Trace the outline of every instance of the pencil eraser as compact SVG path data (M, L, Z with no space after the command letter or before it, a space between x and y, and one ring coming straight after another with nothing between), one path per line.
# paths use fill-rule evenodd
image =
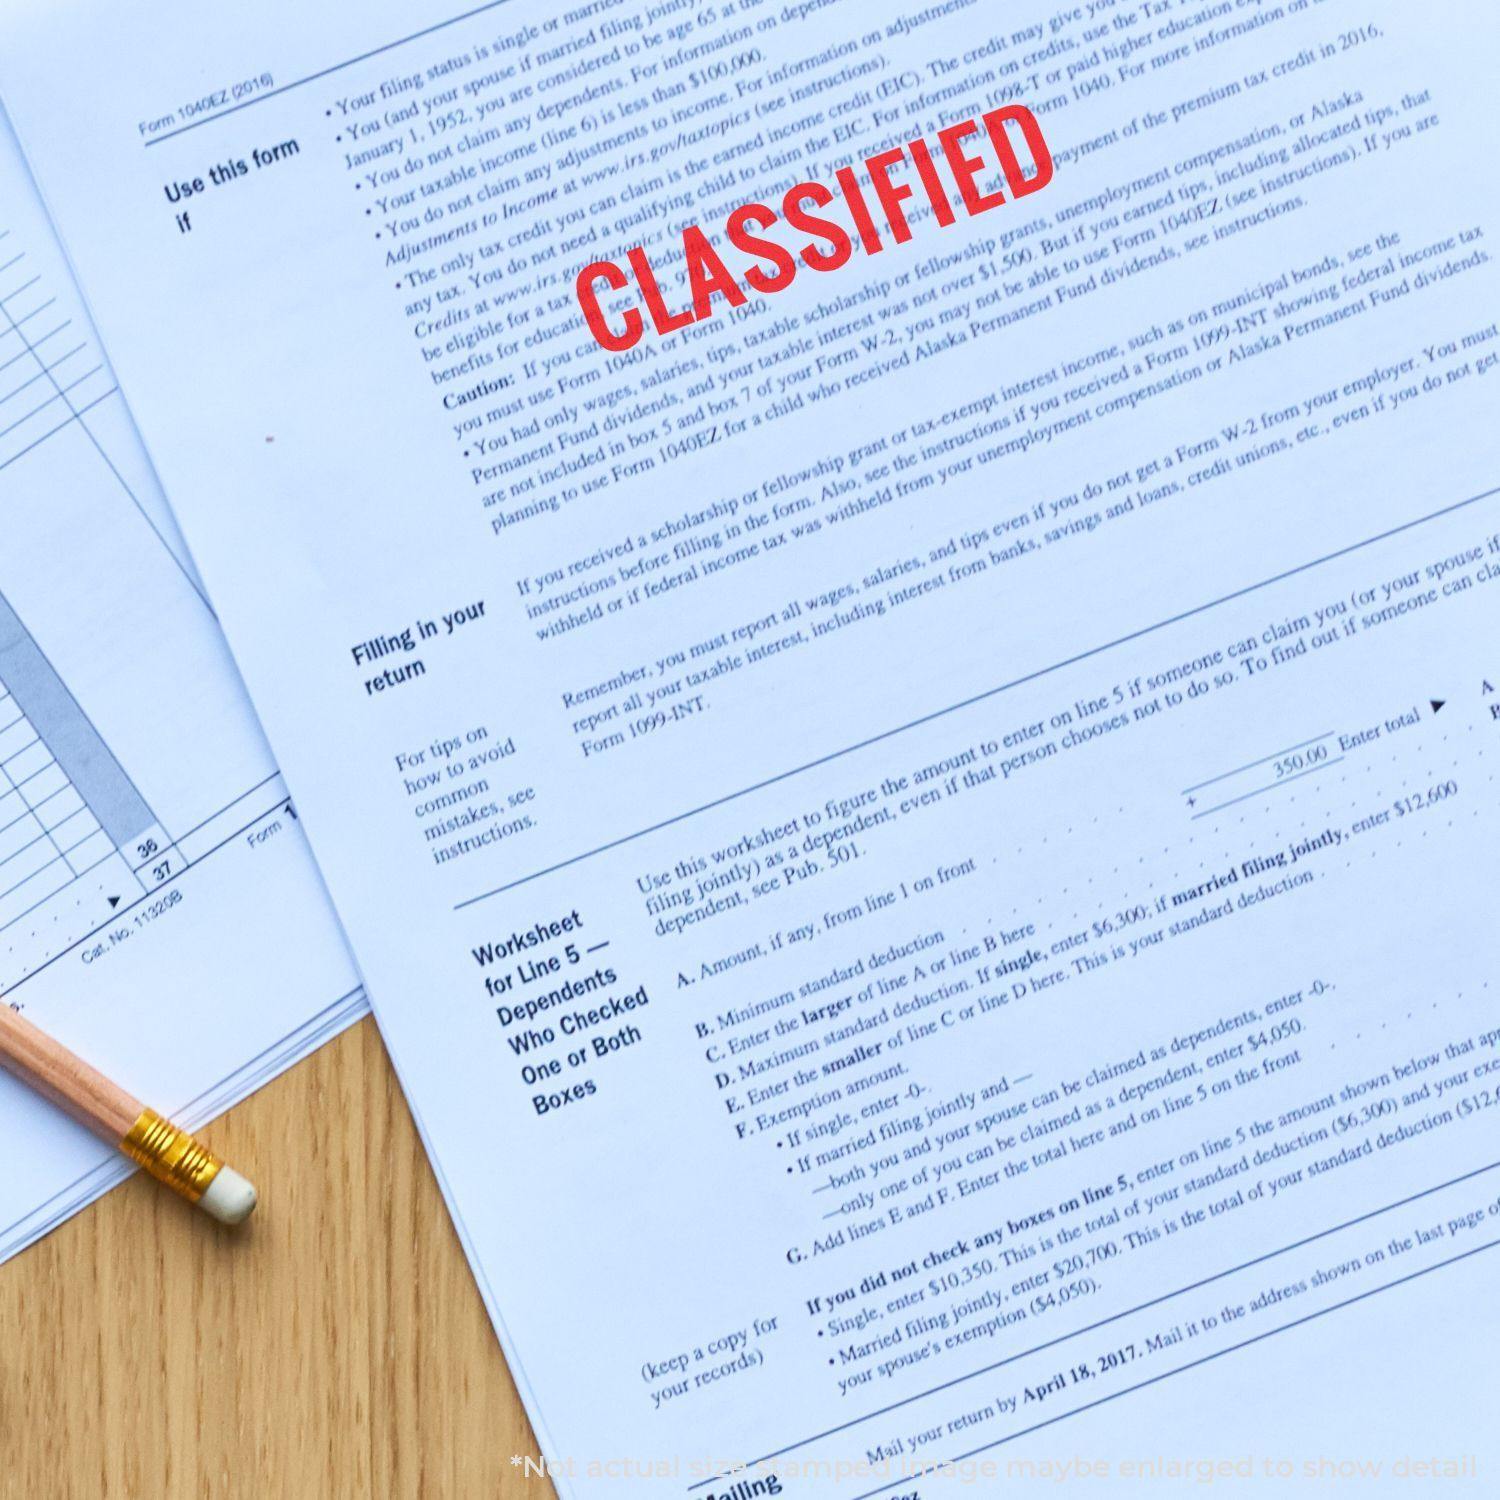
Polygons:
M216 1220L228 1225L237 1225L247 1219L254 1209L258 1200L256 1189L248 1179L227 1166L222 1166L203 1193L198 1206Z

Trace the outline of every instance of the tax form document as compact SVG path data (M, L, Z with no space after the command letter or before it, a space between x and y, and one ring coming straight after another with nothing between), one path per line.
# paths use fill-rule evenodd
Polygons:
M195 1126L203 1124L365 1011L364 998L290 801L11 131L0 116L0 995L115 1078ZM131 1168L117 1153L6 1074L0 1076L0 1260L9 1257L126 1176Z
M300 807L541 1443L540 1463L564 1495L923 1497L1098 1478L1112 1497L1211 1479L1237 1494L1360 1478L1374 1495L1440 1476L1458 1493L1491 1493L1499 1188L1495 772L1500 762L1500 361L1491 7L1384 3L942 3L878 0L202 6L164 0L151 27L101 0L12 0L0 25L0 83ZM743 245L749 204L769 249Z

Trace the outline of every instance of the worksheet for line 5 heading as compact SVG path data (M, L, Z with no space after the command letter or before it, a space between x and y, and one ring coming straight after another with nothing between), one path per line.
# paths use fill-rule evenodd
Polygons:
M194 1126L207 1121L365 1011L362 992L296 815L7 121L0 115L0 995L133 1091ZM5 1073L0 1076L0 1129L11 1144L0 1166L0 1260L8 1257L128 1175L126 1161Z
M1500 347L1491 7L1368 0L750 0L214 7L164 0L149 25L103 0L12 0L0 25L0 82L288 777L544 1449L528 1459L570 1494L938 1496L1100 1479L1111 1496L1211 1481L1236 1495L1349 1483L1383 1496L1431 1479L1479 1496L1495 1486L1493 1249L1500 1240L1495 771L1500 758Z

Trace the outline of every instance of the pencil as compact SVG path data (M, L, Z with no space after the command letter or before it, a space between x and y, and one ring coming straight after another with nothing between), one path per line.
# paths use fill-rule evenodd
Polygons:
M255 1188L247 1179L218 1160L187 1133L141 1103L26 1019L10 1005L0 1001L0 1064L151 1174L221 1223L239 1224L249 1216L258 1201Z

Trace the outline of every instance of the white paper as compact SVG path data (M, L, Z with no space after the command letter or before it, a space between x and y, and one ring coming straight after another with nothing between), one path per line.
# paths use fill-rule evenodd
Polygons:
M149 29L114 5L22 3L0 24L0 80L306 819L485 1296L563 1494L941 1496L1099 1479L1112 1496L1210 1480L1237 1494L1363 1479L1362 1493L1403 1494L1432 1462L1456 1493L1494 1485L1492 1249L1497 1241L1494 790L1500 494L1490 7L1363 4L542 4L158 7ZM1014 100L1037 111L1056 165L1046 189L947 228L914 211L912 241L606 356L573 296L579 269L645 244L675 310L685 224L720 238L733 209Z
M290 801L8 125L0 118L0 994L123 1085L193 1127L205 1123L364 1012L364 997ZM128 1175L128 1162L7 1074L0 1074L0 1261L15 1253Z

